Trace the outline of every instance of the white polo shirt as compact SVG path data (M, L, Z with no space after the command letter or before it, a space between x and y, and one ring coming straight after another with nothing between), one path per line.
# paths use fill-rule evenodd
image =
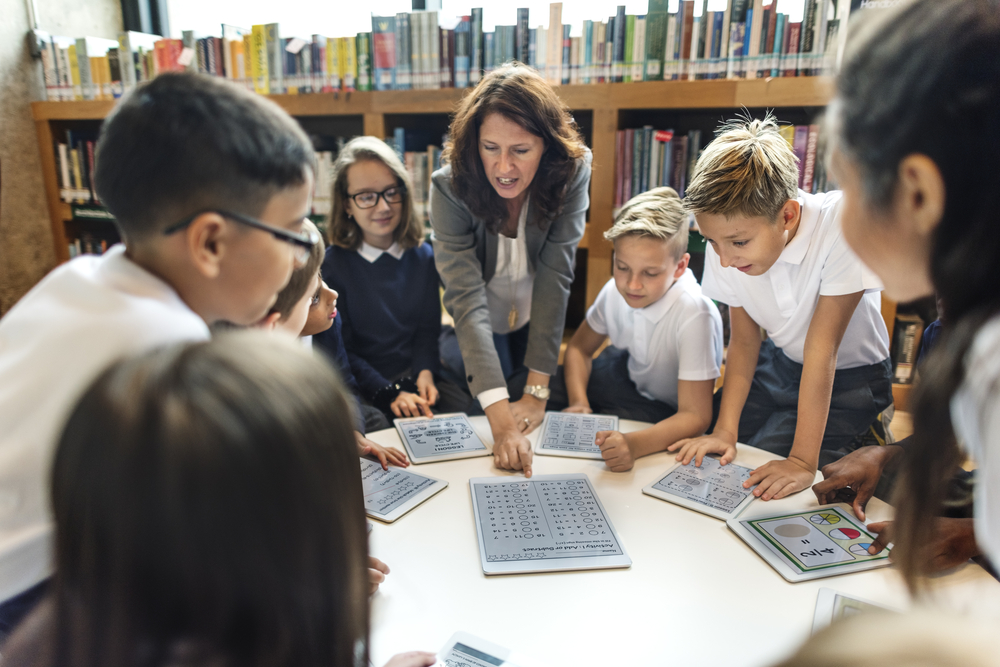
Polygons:
M994 317L983 326L977 334L965 360L966 375L961 386L952 398L950 406L951 417L957 438L977 465L977 478L974 487L974 526L976 542L994 565L1000 564L1000 317Z
M721 318L717 306L702 294L701 288L691 271L687 270L658 301L640 309L630 307L618 291L612 278L607 282L588 311L586 321L596 333L608 336L615 347L629 351L628 374L640 393L647 398L661 401L677 408L678 380L692 381L711 380L719 377L723 343Z
M209 339L208 325L185 304L171 287L127 258L121 244L110 248L103 256L82 256L53 270L0 320L0 602L20 593L50 575L52 564L49 477L54 451L65 422L80 396L98 374L115 360L173 342Z
M773 343L795 362L803 364L805 340L819 297L865 292L847 327L838 352L837 370L877 364L889 356L888 333L881 315L880 281L851 250L842 236L839 218L842 197L839 191L811 195L800 190L801 219L795 235L769 270L760 276L747 275L732 267L722 268L718 255L709 244L706 251L703 287L705 295L734 307L742 307L755 322L766 330Z

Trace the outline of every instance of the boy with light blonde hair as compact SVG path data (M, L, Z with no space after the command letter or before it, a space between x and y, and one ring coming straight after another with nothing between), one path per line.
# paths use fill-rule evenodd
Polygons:
M780 498L811 486L817 467L851 452L876 418L892 404L888 336L880 311L880 284L845 243L840 230L841 192L810 194L798 189L797 159L770 114L762 120L731 121L700 156L684 202L708 242L703 281L705 295L730 306L731 330L721 408L712 434L671 445L685 463L709 453L721 454L723 465L734 460L737 441L788 457L757 468L745 485L763 499ZM762 328L768 339L761 342Z
M613 278L606 283L567 347L564 366L554 379L549 405L555 410L564 405L567 412L615 414L624 418L656 423L650 428L626 434L612 431L598 433L596 442L610 470L619 472L631 469L635 459L662 450L677 440L702 434L711 422L713 385L720 372L722 352L722 325L717 307L702 292L687 263L688 217L676 192L663 186L634 197L621 210L612 228L604 236L615 245ZM596 360L592 357L608 338L612 344Z

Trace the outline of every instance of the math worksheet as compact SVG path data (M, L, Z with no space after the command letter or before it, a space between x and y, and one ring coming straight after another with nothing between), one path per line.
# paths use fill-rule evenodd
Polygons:
M422 417L399 419L394 420L395 427L404 446L412 462L416 464L491 455L490 451L480 438L464 413L441 414L431 418Z
M629 567L632 563L586 474L562 475L538 475L530 479L507 477L472 478L470 483L483 569L485 574L501 574Z
M548 411L545 415L543 425L537 439L536 454L582 458L602 459L601 451L595 443L597 433L603 431L613 431L618 429L618 417L610 415L583 414Z
M377 461L361 458L361 470L365 508L368 516L389 523L394 521L448 486L448 482L394 467L384 470Z
M751 469L732 463L722 466L716 457L705 456L699 468L693 459L687 466L678 462L643 489L644 493L723 520L739 515L754 499L752 492L755 487L744 488L743 484L750 478Z

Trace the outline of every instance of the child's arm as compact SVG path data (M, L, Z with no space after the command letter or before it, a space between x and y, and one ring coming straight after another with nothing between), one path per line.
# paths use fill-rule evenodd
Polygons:
M820 296L806 335L803 357L803 367L799 390L796 430L790 454L786 460L771 462L754 470L744 485L748 488L757 483L754 494L766 500L781 498L811 486L814 480L829 411L839 346L849 323L864 293L863 291L851 294L832 296Z
M699 467L705 454L712 453L722 454L720 463L727 464L735 459L740 417L749 392L755 372L761 344L760 327L746 312L742 307L730 307L731 336L727 355L724 385L719 418L712 433L701 437L681 440L667 447L667 451L678 452L676 459L687 465L693 458Z
M715 383L713 379L697 381L678 381L678 410L676 414L646 429L625 434L615 431L605 431L597 434L596 442L608 467L614 472L622 472L632 469L635 459L665 450L669 444L684 438L689 438L704 433L711 421L713 388Z
M564 373L569 405L564 412L587 413L592 413L587 396L587 387L592 367L593 356L603 343L607 337L594 331L584 319L576 331L567 347L564 360Z

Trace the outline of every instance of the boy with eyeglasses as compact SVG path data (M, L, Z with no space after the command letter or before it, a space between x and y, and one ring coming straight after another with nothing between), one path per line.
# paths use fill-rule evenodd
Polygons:
M81 391L113 361L167 344L209 338L209 326L222 320L245 326L263 319L298 263L303 264L320 236L304 228L314 181L314 154L308 138L291 117L270 101L216 78L180 73L163 74L122 99L104 123L98 143L95 176L97 193L114 217L124 244L112 247L102 256L82 256L53 270L0 321L0 640L42 595L53 558L46 486L56 436Z

